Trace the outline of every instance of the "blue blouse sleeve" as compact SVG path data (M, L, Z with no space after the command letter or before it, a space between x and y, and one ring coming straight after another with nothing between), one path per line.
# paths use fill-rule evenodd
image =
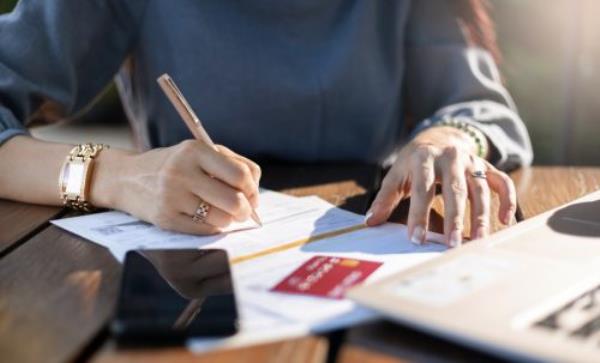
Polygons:
M418 122L412 135L448 117L458 118L478 128L486 135L491 144L493 158L492 162L498 167L506 170L531 163L533 156L528 132L518 113L511 97L503 85L496 64L487 50L470 46L461 30L461 26L450 0L418 0L412 2L406 41L407 58L406 81L407 102L412 115Z
M142 12L145 7L145 0L20 0L13 12L0 16L0 145L13 136L27 133L25 125L36 119L60 118L71 115L86 106L110 81L121 65L135 40Z

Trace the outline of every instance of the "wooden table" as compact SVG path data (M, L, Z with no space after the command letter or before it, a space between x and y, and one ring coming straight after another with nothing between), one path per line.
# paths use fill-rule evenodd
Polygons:
M0 362L59 362L75 360L89 360L97 362L242 362L266 361L273 362L388 362L421 360L425 357L451 361L486 357L480 354L407 329L385 323L367 324L325 336L313 336L281 342L196 356L178 348L144 351L119 351L114 348L106 330L106 325L113 311L121 267L106 249L83 240L48 224L48 220L65 212L58 208L27 205L0 200ZM316 194L337 205L361 213L366 210L381 178L381 171L370 165L287 165L270 162L264 165L263 186L296 195ZM600 168L530 168L512 174L518 189L522 213L527 218L600 188ZM394 216L398 220L404 219L407 206L405 202ZM438 200L432 219L438 219L443 210Z

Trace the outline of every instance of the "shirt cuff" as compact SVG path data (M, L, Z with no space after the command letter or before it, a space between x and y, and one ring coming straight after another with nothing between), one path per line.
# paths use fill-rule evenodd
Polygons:
M20 129L16 128L18 129L8 129L1 131L0 132L0 146L1 146L7 141L13 137L15 136L24 135L30 135L27 129Z
M5 108L0 105L0 146L11 138L15 136L22 135L29 135L29 132L21 122L15 117L11 111Z

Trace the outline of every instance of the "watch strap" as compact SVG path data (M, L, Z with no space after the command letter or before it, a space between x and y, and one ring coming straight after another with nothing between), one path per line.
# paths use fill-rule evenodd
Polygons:
M92 162L102 150L109 147L108 145L100 144L86 143L77 145L70 151L65 163L73 162L77 160L83 162ZM65 206L72 209L87 212L95 211L95 207L90 202L85 199L83 195L70 196L67 194L61 194L62 199ZM86 183L90 179L88 174L92 172L93 167L88 167L86 170L86 174L83 179L82 183ZM89 185L84 185L85 188L89 189Z

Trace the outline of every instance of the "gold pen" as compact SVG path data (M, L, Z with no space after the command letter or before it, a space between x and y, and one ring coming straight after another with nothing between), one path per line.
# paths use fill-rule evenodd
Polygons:
M162 74L157 80L161 88L175 108L195 138L196 139L201 141L217 150L212 140L203 127L201 122L171 77L167 74ZM251 218L260 226L262 226L262 222L254 209L252 211Z

